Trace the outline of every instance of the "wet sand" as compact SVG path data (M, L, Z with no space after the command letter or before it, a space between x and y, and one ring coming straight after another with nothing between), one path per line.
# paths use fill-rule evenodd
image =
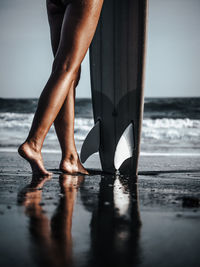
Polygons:
M186 266L195 267L200 266L200 255L199 251L200 235L200 157L141 156L138 179L131 177L123 177L104 174L96 172L88 176L73 176L61 174L57 168L60 158L60 154L44 154L45 166L54 172L52 179L32 178L29 165L15 153L7 152L0 152L0 266L104 266L108 267L115 266L138 266L167 267ZM95 156L88 161L87 167L98 170L99 166L98 158Z

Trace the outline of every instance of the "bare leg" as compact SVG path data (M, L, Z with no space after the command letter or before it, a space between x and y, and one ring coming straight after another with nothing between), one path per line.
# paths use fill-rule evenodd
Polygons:
M81 63L87 51L93 37L97 25L103 2L103 0L74 0L67 8L64 15L59 46L54 60L52 72L48 81L40 97L38 105L29 134L26 140L19 148L19 154L21 155L29 161L32 167L34 173L39 173L45 175L49 174L44 167L42 162L41 151L44 139L50 127L56 118L67 96L71 86L74 86Z
M74 116L75 94L75 88L78 84L80 77L81 67L80 67L75 83L71 87L62 107L59 112L54 122L55 129L59 140L62 152L62 159L60 164L60 168L63 172L72 173L79 173L88 174L87 170L83 167L79 159L77 151L75 146L74 135ZM59 44L60 40L60 36L63 20L64 15L63 6L58 4L53 4L47 0L47 9L50 28L52 49L55 57Z
M87 170L83 167L79 159L75 144L74 137L74 117L75 95L75 88L74 86L70 88L68 95L54 123L57 135L61 146L62 154L62 159L60 165L60 169L64 172L71 173L77 173L88 174Z

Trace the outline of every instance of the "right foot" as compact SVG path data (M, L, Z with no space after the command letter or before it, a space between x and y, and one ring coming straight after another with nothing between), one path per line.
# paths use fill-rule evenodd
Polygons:
M82 174L87 175L89 174L87 170L85 169L81 163L77 154L76 153L74 154L69 155L71 156L65 157L65 158L61 160L60 166L60 170L65 173L72 174Z
M31 166L33 174L35 175L48 176L52 174L46 170L43 164L43 160L42 157L41 152L36 151L28 142L24 142L18 149L18 152L20 156L21 156L29 162Z

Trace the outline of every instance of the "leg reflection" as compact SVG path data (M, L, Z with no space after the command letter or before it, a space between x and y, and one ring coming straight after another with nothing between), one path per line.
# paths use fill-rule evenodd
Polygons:
M18 203L24 206L26 215L29 217L29 229L31 236L31 242L34 246L33 247L32 252L36 261L39 266L70 266L73 264L72 259L72 237L71 235L72 219L73 210L76 198L77 190L83 179L83 176L74 176L63 174L59 176L59 180L61 191L63 197L60 198L60 202L51 220L46 215L41 202L42 198L42 189L46 181L51 178L45 177L41 178L33 177L31 182L29 185L22 189L18 196Z
M45 177L41 177L33 176L31 183L22 189L18 196L18 203L25 207L25 213L29 218L29 228L31 245L37 245L33 246L32 253L34 258L40 266L43 266L49 262L51 262L52 248L51 243L50 224L49 220L45 213L41 204L42 198L42 191L44 184L51 178Z
M73 264L72 259L72 237L71 233L72 225L72 220L73 210L75 203L77 192L77 190L84 178L83 176L73 176L65 174L62 174L59 179L61 190L63 196L60 200L59 206L58 206L54 215L51 220L52 238L56 255L57 253L57 258L60 262L59 261L59 266L70 266Z

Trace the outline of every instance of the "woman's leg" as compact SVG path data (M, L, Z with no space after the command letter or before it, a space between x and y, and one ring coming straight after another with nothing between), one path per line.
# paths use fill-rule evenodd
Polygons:
M75 83L78 72L82 61L87 51L92 39L98 22L103 2L103 0L74 0L68 7L65 12L62 25L60 42L54 61L51 75L40 97L37 108L29 134L25 142L19 148L19 154L29 161L34 173L46 175L49 173L45 169L42 162L41 151L44 139L50 127L56 118L67 96L70 89Z
M80 77L81 67L80 67L75 84L70 88L67 96L62 107L59 112L54 122L55 129L59 140L62 152L62 159L60 165L60 169L65 172L71 173L78 172L86 174L88 173L81 164L76 150L74 138L74 116L75 94L75 88L78 84ZM54 56L55 57L59 45L60 39L61 28L63 23L64 11L63 6L58 4L52 4L52 1L47 0L47 10L49 23L50 27L51 39L52 48Z
M62 154L62 159L60 164L60 168L63 172L72 173L79 173L88 174L87 170L83 167L79 159L75 144L74 137L74 118L75 96L75 86L72 86L69 91L68 95L61 109L54 122L55 127L58 138L61 146Z

